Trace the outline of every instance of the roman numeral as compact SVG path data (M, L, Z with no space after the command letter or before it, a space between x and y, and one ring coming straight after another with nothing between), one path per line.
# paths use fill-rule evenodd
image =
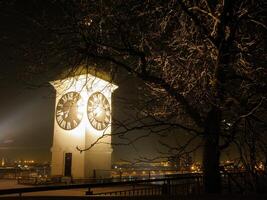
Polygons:
M57 106L59 107L63 107L63 105L60 101Z
M68 100L72 100L73 98L73 93L67 93L67 98Z
M92 123L93 127L96 127L97 123L98 122L94 119L93 118Z
M67 129L71 129L71 123L69 122L67 122Z
M102 124L101 123L97 123L97 129L101 129L102 128Z
M63 120L63 117L61 115L57 117L57 122L58 120L59 124L61 124Z
M75 128L78 124L75 119L74 121L73 119L73 124Z
M63 120L60 124L62 127L66 128L66 121Z
M57 116L62 116L64 114L62 110L59 110L56 112Z

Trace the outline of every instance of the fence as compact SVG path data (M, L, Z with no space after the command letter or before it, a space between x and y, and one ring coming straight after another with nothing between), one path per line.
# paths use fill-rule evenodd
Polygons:
M153 195L157 196L162 195L187 195L194 194L202 192L201 184L202 178L200 175L191 175L184 175L176 177L168 178L151 179L143 180L139 180L118 182L102 183L80 184L59 185L41 186L22 188L16 188L12 189L0 190L0 195L18 194L21 197L24 193L28 193L44 191L61 190L67 190L83 188L87 189L86 195L103 196L103 195L122 196L128 196L149 195L149 196ZM111 190L108 191L104 188L108 188ZM101 193L101 189L106 191Z
M267 174L261 173L254 174L247 172L224 172L226 173L222 173L222 185L224 193L239 193L241 194L255 192L262 193L266 193L267 189Z
M12 195L16 194L20 197L26 193L40 192L44 191L63 190L67 191L77 189L83 189L87 192L84 194L91 197L104 196L122 197L124 196L128 197L135 196L155 196L155 199L161 196L184 196L199 195L203 194L203 179L201 174L179 174L161 178L155 178L151 177L150 179L140 180L121 181L117 179L85 179L83 183L79 183L55 185L49 185L12 189L0 190L0 195ZM232 173L222 173L222 179L223 193L226 194L232 193L239 194L248 194L252 192L258 192L257 188L255 188L249 173L244 172ZM267 192L267 181L266 175L257 176L258 184L262 192ZM91 183L85 183L87 180Z

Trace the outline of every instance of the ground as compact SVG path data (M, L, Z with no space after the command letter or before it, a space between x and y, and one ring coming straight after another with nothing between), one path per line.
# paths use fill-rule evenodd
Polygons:
M90 200L94 200L95 199L100 200L104 199L111 200L169 200L177 200L175 199L184 200L263 200L267 199L267 195L253 194L248 195L232 194L228 194L224 195L208 195L186 196L136 196L112 197L108 196L96 197L90 197ZM16 200L14 199L32 200L36 199L41 200L47 200L45 199L54 200L76 200L89 199L85 195L86 189L73 189L69 190L62 190L42 192L37 192L24 194L20 199L18 195L0 196L0 200ZM0 189L16 188L27 187L31 187L24 185L20 185L14 180L0 180ZM93 190L94 193L106 192L117 191L119 188L106 187L108 188L98 188ZM120 187L119 190L127 190L133 188L130 186Z

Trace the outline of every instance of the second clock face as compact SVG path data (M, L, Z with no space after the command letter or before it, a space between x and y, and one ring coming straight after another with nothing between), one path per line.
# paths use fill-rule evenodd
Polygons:
M66 130L70 130L76 128L79 124L82 118L83 114L81 109L80 109L82 106L82 100L80 94L76 92L70 92L63 95L58 102L56 109L56 120L59 126L64 129Z
M91 124L94 128L98 130L102 130L106 128L110 122L110 111L111 113L110 105L107 99L102 93L98 92L94 93L89 97L87 107L87 112L88 118Z

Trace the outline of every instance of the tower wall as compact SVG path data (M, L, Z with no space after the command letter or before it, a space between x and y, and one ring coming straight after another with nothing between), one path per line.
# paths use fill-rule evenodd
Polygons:
M100 92L105 96L109 103L111 110L111 94L117 87L117 86L88 74L72 77L67 79L55 81L51 83L56 90L57 96L56 94L55 114L58 102L63 95L69 92L78 92L82 99L83 104L79 108L83 114L82 118L78 126L71 130L65 130L60 127L55 116L54 125L53 145L51 149L52 154L51 171L52 176L65 176L65 153L72 153L71 177L75 178L94 177L104 177L109 175L108 171L111 167L111 156L112 152L111 141L111 118L108 126L103 130L98 130L94 128L88 119L87 110L87 105L89 97L96 92ZM88 150L81 153L76 148L83 149L90 147ZM99 137L104 137L98 142L96 142Z

